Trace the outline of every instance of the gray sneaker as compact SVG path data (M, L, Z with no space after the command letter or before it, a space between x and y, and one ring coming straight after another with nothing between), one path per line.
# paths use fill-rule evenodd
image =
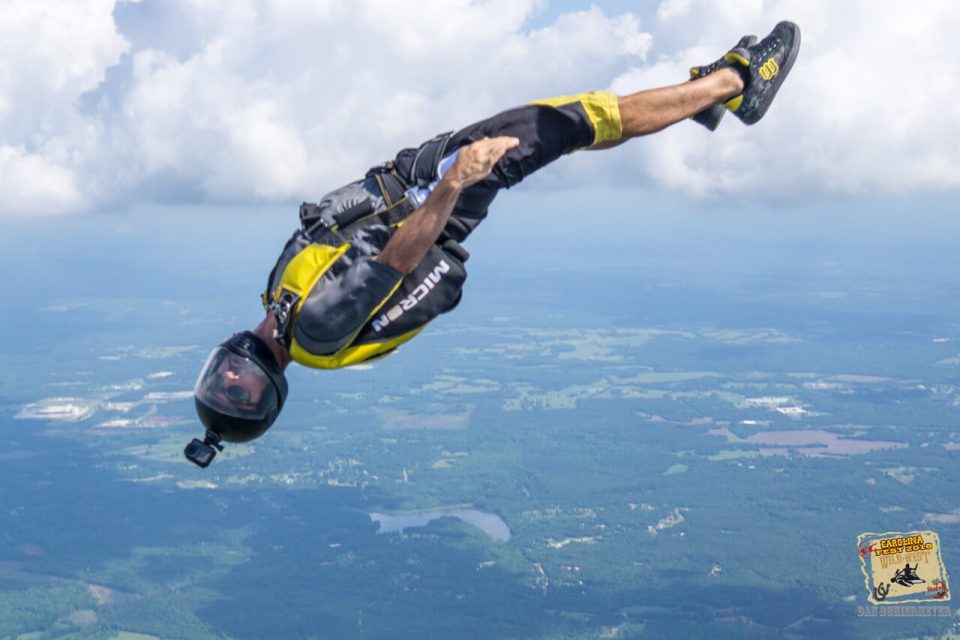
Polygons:
M726 110L723 105L718 104L698 112L691 118L711 131L715 131ZM711 64L690 68L690 79L695 80L706 76L722 68L728 67L734 64L722 57ZM732 50L749 48L757 43L758 39L755 35L748 35L742 37Z
M736 47L725 55L724 59L739 69L744 77L745 88L742 94L726 102L724 106L746 124L753 124L760 120L766 112L795 61L800 47L800 29L795 23L784 21L777 24L771 33L758 43L745 47Z

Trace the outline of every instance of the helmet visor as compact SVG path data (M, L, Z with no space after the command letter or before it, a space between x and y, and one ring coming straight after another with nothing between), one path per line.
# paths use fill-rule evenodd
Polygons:
M252 359L232 352L220 345L212 351L199 375L194 391L197 400L216 411L229 416L252 420L261 420L279 411L280 401L276 387L261 366Z

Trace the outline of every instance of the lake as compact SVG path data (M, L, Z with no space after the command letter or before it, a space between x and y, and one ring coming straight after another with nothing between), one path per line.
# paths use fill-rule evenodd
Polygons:
M510 529L499 515L471 508L447 508L399 514L369 513L370 518L379 524L378 533L401 532L405 529L424 526L434 520L444 517L456 518L470 525L477 527L492 538L499 541L507 541L510 537Z

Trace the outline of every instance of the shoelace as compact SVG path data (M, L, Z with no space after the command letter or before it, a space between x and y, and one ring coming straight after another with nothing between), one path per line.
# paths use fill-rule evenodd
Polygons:
M723 62L722 60L719 60L704 67L700 67L699 78L710 74L718 70Z
M763 41L759 44L763 46L758 51L758 55L754 61L755 62L759 59L766 58L768 55L779 47L781 42L781 37L778 35L772 37L772 40L765 45Z

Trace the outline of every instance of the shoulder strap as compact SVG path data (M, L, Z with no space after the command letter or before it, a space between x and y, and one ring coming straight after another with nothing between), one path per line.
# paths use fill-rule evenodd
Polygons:
M307 241L306 243L289 243L274 269L268 289L262 296L266 310L277 319L277 328L274 333L275 337L288 344L291 323L299 312L307 295L312 291L318 280L331 269L350 248L349 242L336 245L321 244Z
M368 170L366 177L374 177L378 184L385 202L388 207L392 206L402 199L408 186L398 173L395 162L391 160Z

